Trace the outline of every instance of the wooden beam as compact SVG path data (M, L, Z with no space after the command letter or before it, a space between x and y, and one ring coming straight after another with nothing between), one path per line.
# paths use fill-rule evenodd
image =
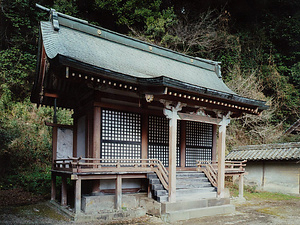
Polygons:
M63 128L72 129L75 127L73 125L59 124L52 123L45 121L45 125L47 126L56 127Z
M199 122L207 123L212 124L218 125L222 120L217 118L213 118L206 116L199 115L195 114L182 113L178 112L178 116L179 116L181 120L185 120Z
M135 107L131 107L124 105L113 105L109 103L103 102L96 102L95 101L94 106L97 106L105 108L113 109L130 112L139 113L144 114L144 113L153 115L164 116L160 108L160 110L144 108Z
M56 93L51 93L45 92L47 93L44 93L45 98L46 97L59 98L59 95Z
M116 181L115 196L115 209L119 210L121 209L122 201L122 177L121 175L117 175Z

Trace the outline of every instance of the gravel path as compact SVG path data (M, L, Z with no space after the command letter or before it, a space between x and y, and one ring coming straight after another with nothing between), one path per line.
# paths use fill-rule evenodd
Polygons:
M300 225L300 198L297 199L276 201L277 200L264 200L258 199L242 202L231 202L236 205L236 212L232 214L209 217L204 217L199 219L195 219L187 221L180 221L175 224L178 225L183 225L201 224L208 225L212 224L216 225L221 224L229 225L234 224L277 224ZM2 206L0 206L0 224L60 224L64 225L75 224L73 225L82 224L91 225L98 224L100 222L78 223L69 220L61 214L49 206L48 202L40 202L22 206L18 205L12 205L8 206L2 202ZM107 224L164 224L159 218L148 216L146 216L138 219L123 221L115 221Z

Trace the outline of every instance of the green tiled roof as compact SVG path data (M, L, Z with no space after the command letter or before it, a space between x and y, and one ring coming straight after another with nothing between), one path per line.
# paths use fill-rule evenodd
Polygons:
M271 144L255 145L241 146L237 148L232 150L226 157L227 160L251 160L249 161L258 160L299 160L300 158L300 142L295 142L293 143L289 143Z
M247 98L238 95L228 88L222 80L221 75L219 62L193 57L151 44L96 26L90 24L85 21L70 17L69 16L51 11L52 20L40 24L41 36L47 57L51 59L60 59L60 61L72 61L73 65L84 65L84 67L99 71L103 71L111 76L112 79L121 79L142 84L148 83L165 85L179 89L214 96L221 99L230 99L231 101L240 102L258 107L262 109L266 108L265 102Z

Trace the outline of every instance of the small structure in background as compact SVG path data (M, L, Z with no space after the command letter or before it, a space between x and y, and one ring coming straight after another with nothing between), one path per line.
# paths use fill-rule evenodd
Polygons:
M292 143L269 144L261 145L257 145L241 146L231 151L226 157L227 160L247 160L247 163L245 179L245 184L256 186L260 190L299 195L300 191L300 142L294 142Z
M56 120L46 124L53 127L52 189L51 200L59 200L62 206L69 206L76 215L96 214L95 218L113 218L125 216L139 216L148 213L160 216L168 222L231 212L235 209L225 195L224 187L225 169L226 128L231 118L238 117L245 113L257 115L266 108L265 102L239 96L227 87L221 79L220 63L189 56L151 44L99 27L92 25L85 21L39 6L50 13L50 21L40 22L39 51L37 73L31 97L31 101L39 105L52 106L56 113L56 107L72 109L74 124L70 126L57 124ZM217 161L217 175L213 186L203 173L197 171L196 161ZM56 180L59 176L62 180L61 191L56 189Z

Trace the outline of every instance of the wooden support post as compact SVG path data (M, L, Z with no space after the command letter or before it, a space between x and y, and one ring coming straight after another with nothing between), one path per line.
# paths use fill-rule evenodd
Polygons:
M92 157L95 158L100 158L101 138L101 109L102 108L94 106L93 124L93 144ZM98 193L100 189L99 188L100 184L100 180L95 180L93 183L92 192L94 193ZM98 160L97 162L99 162Z
M93 127L93 148L92 157L95 158L100 158L100 153L101 129L101 108L99 107L94 107Z
M143 114L142 117L142 143L141 158L143 159L147 159L148 157L148 114Z
M53 171L51 174L51 199L53 202L56 198L56 175L53 174Z
M176 154L177 126L177 120L175 116L169 121L169 167L169 202L176 202Z
M213 138L212 153L212 161L216 161L217 157L216 158L217 154L217 125L213 124L213 132L212 130L213 134Z
M62 176L62 180L61 191L61 204L62 206L66 206L67 204L67 178L66 176Z
M57 144L58 136L57 138L58 132L58 128L57 126L53 126L52 135L53 133L52 138L52 169L54 165L54 160L56 160L57 156Z
M76 181L75 179L75 213L80 213L81 209L81 179L80 175L77 179Z
M180 132L181 136L180 149L180 164L181 168L185 168L186 160L186 121L181 121Z
M178 116L178 112L182 109L183 104L180 102L177 103L176 107L170 105L170 102L164 102L165 105L164 114L169 120L169 173L168 184L169 188L168 192L169 202L176 202L176 158L177 138L177 120L181 118Z
M245 175L241 174L239 176L239 198L243 198L244 186L244 178L243 180L244 176Z
M148 193L147 197L149 198L152 198L151 185L149 181L148 186L148 192L147 195Z
M117 175L116 183L115 194L115 209L119 210L121 209L122 201L122 179L121 175Z
M220 124L219 131L218 151L218 186L217 190L218 194L218 197L223 198L225 193L224 194L225 186L225 161L226 139L226 126L229 124L230 120L225 117L224 116Z

